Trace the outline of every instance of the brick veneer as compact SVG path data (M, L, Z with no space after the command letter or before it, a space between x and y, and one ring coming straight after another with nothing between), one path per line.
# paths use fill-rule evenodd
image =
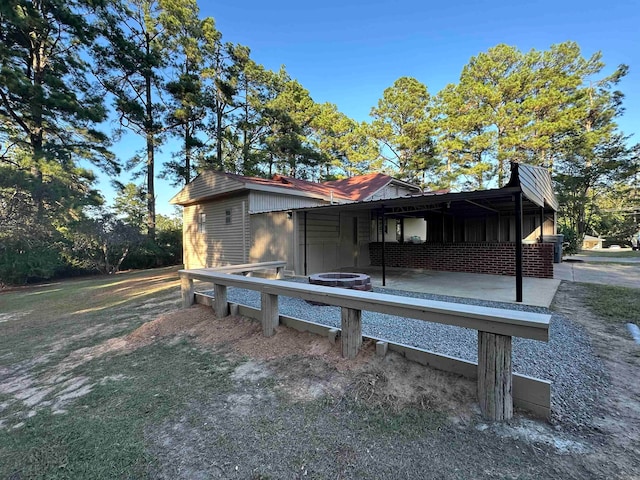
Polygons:
M501 243L455 243L449 244L435 243L409 244L387 243L385 250L385 262L386 266L462 272L515 276L515 242L503 242ZM550 243L536 243L534 244L523 244L523 274L528 277L547 278L553 278L553 252L554 245ZM382 242L375 242L369 244L371 264L375 266L382 266Z

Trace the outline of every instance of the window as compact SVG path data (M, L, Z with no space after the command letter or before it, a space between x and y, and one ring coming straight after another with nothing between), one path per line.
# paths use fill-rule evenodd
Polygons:
M232 222L231 210L226 210L225 213L225 224L229 225L229 224L233 223Z
M206 214L204 213L200 213L198 217L198 233L205 233L206 231Z

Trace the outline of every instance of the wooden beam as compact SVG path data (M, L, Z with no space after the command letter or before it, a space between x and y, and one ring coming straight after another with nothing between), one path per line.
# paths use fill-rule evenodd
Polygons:
M184 275L181 275L181 288L182 304L183 308L188 308L194 304L194 284L193 279L188 277Z
M229 306L227 300L227 286L222 284L218 284L214 283L214 300L213 307L215 314L218 318L222 318L229 315Z
M547 341L551 315L523 311L454 303L351 290L283 281L252 278L208 271L203 269L180 270L195 279L230 286L291 297L359 310L372 311L408 318L459 326L504 335Z
M272 337L275 333L275 329L279 323L278 296L273 294L263 293L261 295L261 320L264 337Z
M361 310L357 310L348 308L341 308L342 356L348 359L352 359L356 357L362 344L362 331Z
M437 369L457 374L469 379L478 381L478 367L477 363L422 349L415 347L392 342L386 339L368 336L363 336L363 339L371 339L378 343L386 343L389 350L396 352L411 361ZM514 406L526 409L533 413L540 418L549 419L551 412L551 382L519 374L512 373L512 393ZM333 343L341 330L329 326L280 314L280 324L302 332L307 332L326 337ZM260 309L232 303L229 308L237 310L237 314L260 321L262 317L262 313ZM212 306L212 298L205 293L197 292L195 295L196 303L208 306Z
M513 415L512 380L512 362L511 355L512 337L478 331L478 398L482 415L488 419L496 421L510 420Z

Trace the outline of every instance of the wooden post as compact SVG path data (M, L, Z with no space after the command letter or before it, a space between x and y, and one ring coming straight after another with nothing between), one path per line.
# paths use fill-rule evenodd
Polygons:
M194 284L193 279L188 277L185 275L181 275L181 284L182 304L183 308L187 308L193 305L194 301Z
M513 415L512 382L512 337L508 336L478 331L478 397L481 411L483 416L490 420L502 421L511 419Z
M360 347L362 344L362 331L361 310L357 310L343 307L341 309L341 320L342 356L348 359L352 359L356 357Z
M227 285L222 285L214 284L214 301L213 306L215 314L218 318L222 318L229 315L229 306L227 300Z
M261 293L261 320L264 337L272 337L275 333L275 328L278 326L279 322L278 295L266 293Z

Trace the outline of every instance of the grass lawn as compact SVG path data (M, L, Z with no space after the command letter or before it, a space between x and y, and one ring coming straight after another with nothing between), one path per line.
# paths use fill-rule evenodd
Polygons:
M593 284L583 284L587 290L585 301L592 311L601 318L609 322L615 323L640 322L640 297L638 289L616 286Z
M612 259L617 258L640 258L640 251L634 251L630 249L612 249L590 250L581 250L578 254L578 256L593 257L611 257Z
M612 461L603 462L601 437L585 450L559 452L553 443L523 438L522 431L568 440L570 434L520 415L509 425L488 426L478 414L474 382L412 363L394 353L377 359L374 345L367 345L355 361L342 360L339 349L324 338L280 327L275 337L263 338L259 323L237 317L215 319L210 308L197 306L182 311L176 267L28 287L0 293L0 479L102 479L125 478L181 479L204 478L274 479L520 478L623 478L631 471L625 455L614 455ZM571 442L587 445L593 435L571 438ZM593 458L583 452L595 448Z

